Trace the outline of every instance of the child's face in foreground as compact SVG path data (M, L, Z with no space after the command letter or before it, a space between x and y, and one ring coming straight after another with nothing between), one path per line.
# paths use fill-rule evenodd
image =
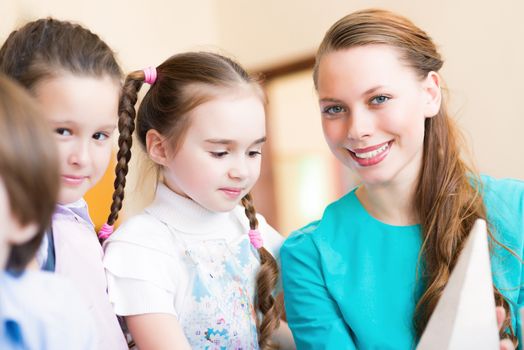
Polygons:
M68 204L78 200L101 179L109 163L112 147L112 136L117 125L118 114L119 84L107 76L100 77L80 76L69 74L64 74L52 79L41 81L34 89L38 100L54 132L60 155L60 181L59 204Z
M186 132L183 142L174 155L169 157L165 166L165 177L166 185L179 194L190 198L209 210L219 212L232 210L252 188L259 177L261 161L261 150L266 138L264 106L259 96L250 92L238 94L224 94L210 100L198 106L189 113L190 126Z
M324 135L332 151L341 162L358 173L364 183L368 185L381 185L397 182L413 181L418 175L422 160L425 119L436 115L440 107L440 94L438 75L432 71L425 80L417 77L413 68L409 67L399 58L399 54L392 48L385 45L366 45L327 53L320 61L318 73L318 90Z

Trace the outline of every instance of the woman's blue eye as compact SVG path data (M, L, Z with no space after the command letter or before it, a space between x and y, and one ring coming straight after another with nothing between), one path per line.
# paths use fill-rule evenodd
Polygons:
M336 105L335 106L331 106L327 107L324 109L324 113L331 114L336 114L341 113L345 110L344 109L342 106Z
M54 132L62 136L68 136L72 135L72 131L66 128L56 128Z
M106 134L101 132L96 132L98 133L93 134L93 139L100 141L107 139L110 136Z
M211 155L216 158L222 158L228 154L228 152L224 151L220 151L222 152L210 152Z
M373 97L370 101L371 104L376 105L382 104L389 100L390 98L390 97L382 95L378 95L380 96Z

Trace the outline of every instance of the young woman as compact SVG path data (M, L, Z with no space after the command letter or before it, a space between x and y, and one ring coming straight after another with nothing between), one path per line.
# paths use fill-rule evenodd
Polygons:
M524 222L524 183L512 180L500 180L476 174L461 160L457 131L442 99L440 70L443 62L430 37L404 17L383 10L363 10L344 17L329 29L318 51L314 73L314 81L318 94L324 135L331 150L340 162L360 175L361 184L325 209L322 219L294 232L282 246L281 255L287 317L299 349L409 349L414 348L434 309L475 219L482 218L489 222L495 299L504 322L501 328L502 345L511 347L520 326L517 310L521 303L523 234Z

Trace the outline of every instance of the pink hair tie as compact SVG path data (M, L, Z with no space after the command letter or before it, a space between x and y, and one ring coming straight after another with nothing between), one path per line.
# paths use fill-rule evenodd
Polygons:
M108 238L113 232L114 227L113 225L109 225L106 223L104 223L104 224L98 233L98 237L100 240L104 240Z
M248 233L251 244L257 249L261 248L263 245L263 241L259 230L258 229L256 230L249 230L249 233Z
M153 85L155 82L157 78L157 72L155 67L148 67L144 69L143 68L144 76L144 82L150 85Z

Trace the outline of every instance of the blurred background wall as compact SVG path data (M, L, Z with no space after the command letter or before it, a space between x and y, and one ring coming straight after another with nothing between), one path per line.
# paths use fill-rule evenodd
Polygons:
M447 86L451 110L464 131L479 170L500 177L513 177L524 179L524 159L520 144L524 130L523 96L524 26L521 17L524 13L524 2L520 0L503 0L495 2L467 0L413 1L269 0L152 0L148 1L96 0L86 2L67 0L0 0L0 42L5 39L11 30L31 19L48 16L79 22L98 34L116 51L124 70L128 71L158 64L174 53L190 50L213 50L234 57L252 72L278 72L264 83L269 97L268 134L269 140L265 154L263 175L255 194L259 194L257 204L268 220L284 234L320 216L325 205L359 182L340 167L329 153L321 132L319 115L309 67L280 69L293 66L293 62L309 62L328 27L342 16L354 10L370 7L380 7L397 11L413 20L433 37L446 60L442 73ZM142 209L150 201L154 175L143 176L147 163L136 150L131 168L123 218ZM112 169L100 185L88 194L88 200L97 226L103 222L108 211L112 182Z

